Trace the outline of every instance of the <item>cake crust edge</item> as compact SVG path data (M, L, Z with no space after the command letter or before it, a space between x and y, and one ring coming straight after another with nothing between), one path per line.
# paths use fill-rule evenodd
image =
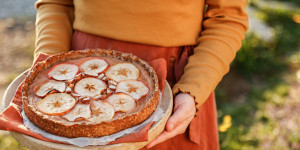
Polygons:
M22 88L22 100L24 111L28 118L36 125L40 128L50 133L61 136L73 138L74 137L99 137L113 134L125 129L132 127L141 123L147 119L155 111L159 101L159 92L158 79L156 74L153 68L144 61L140 59L136 56L128 53L123 53L116 51L112 50L96 49L88 49L84 50L79 50L62 53L58 55L53 55L47 58L45 61L41 62L34 66L32 70L30 70L24 81ZM84 57L92 57L96 56L111 57L118 58L122 60L132 62L136 62L142 66L149 74L149 75L153 80L154 86L153 91L151 96L142 109L138 110L137 112L114 120L101 122L97 124L79 124L65 125L61 123L50 118L46 118L43 114L37 111L33 106L29 104L28 94L29 86L38 73L40 71L48 68L54 64L65 61L70 59L74 59Z

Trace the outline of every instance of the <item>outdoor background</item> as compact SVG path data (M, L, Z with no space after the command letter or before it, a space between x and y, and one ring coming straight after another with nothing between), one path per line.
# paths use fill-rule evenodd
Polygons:
M300 113L300 4L300 0L249 0L248 11L250 19L250 28L246 35L243 45L232 65L230 73L226 75L216 90L218 113L220 140L221 149L228 150L253 149L282 150L291 149L300 150ZM35 34L34 28L35 17L34 0L0 0L0 98L11 81L30 67L33 57ZM5 150L26 149L10 136L8 132L4 131L0 131L0 150Z

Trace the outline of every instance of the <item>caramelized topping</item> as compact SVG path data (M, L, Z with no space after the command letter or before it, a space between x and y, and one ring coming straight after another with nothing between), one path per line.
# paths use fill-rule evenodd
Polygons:
M136 106L135 99L138 99L147 93L149 89L141 82L136 80L139 77L140 73L139 69L132 64L128 63L120 63L108 68L109 64L103 59L93 57L93 58L85 60L80 66L79 72L77 72L77 65L64 63L56 65L48 72L48 76L57 80L65 80L65 82L53 81L49 85L45 86L44 84L40 87L44 86L41 93L47 93L55 89L58 89L58 85L60 86L65 85L57 92L65 92L63 93L50 94L38 103L39 110L44 113L50 115L62 115L62 117L69 121L73 121L86 120L98 122L108 120L112 118L116 112L131 112ZM109 70L105 71L106 67Z

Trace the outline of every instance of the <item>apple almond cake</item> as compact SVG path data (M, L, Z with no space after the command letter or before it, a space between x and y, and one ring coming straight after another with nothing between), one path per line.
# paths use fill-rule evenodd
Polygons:
M38 63L28 74L24 81L22 89L22 102L25 113L30 120L38 127L50 133L61 136L68 137L99 137L109 135L134 126L141 123L151 116L156 109L159 99L159 88L157 75L151 66L136 56L126 53L122 53L117 51L97 49L82 50L72 51L51 56L44 61Z

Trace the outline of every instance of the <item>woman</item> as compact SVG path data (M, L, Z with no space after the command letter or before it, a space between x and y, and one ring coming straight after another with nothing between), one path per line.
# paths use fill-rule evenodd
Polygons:
M161 1L149 0L92 0L88 1L80 0L39 0L36 4L37 9L36 32L36 45L35 58L41 53L53 54L74 49L99 48L119 50L125 52L131 52L145 60L150 61L159 58L165 58L167 62L167 80L173 88L174 100L174 112L167 122L165 131L147 146L147 148L158 149L219 149L218 140L216 108L213 91L221 79L229 71L229 66L241 44L244 34L248 27L248 17L245 11L247 0L241 0L165 0Z

